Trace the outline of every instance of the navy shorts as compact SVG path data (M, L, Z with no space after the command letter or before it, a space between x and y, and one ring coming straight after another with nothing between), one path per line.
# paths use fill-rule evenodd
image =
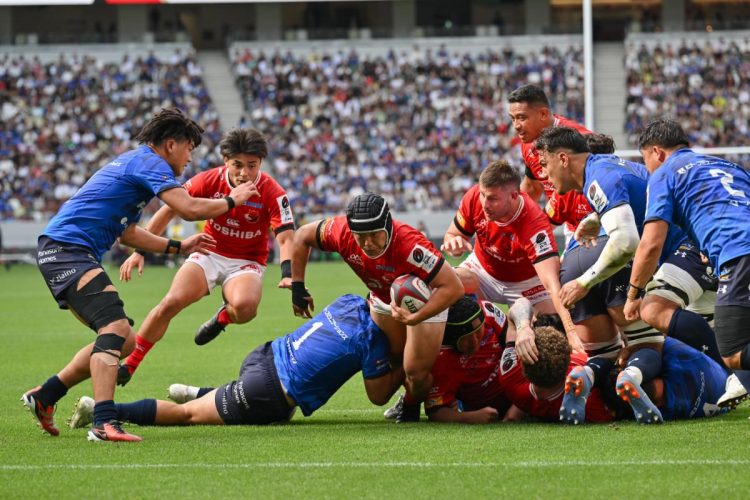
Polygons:
M622 305L626 302L628 285L632 267L630 262L608 279L592 287L584 298L577 302L570 312L572 320L576 324L597 315L608 315L608 309ZM590 248L579 246L567 252L561 265L560 276L560 281L562 285L579 277L590 267L594 264L603 250L608 240L608 236L598 236L597 245Z
M102 267L90 249L82 246L66 243L58 242L43 235L38 238L37 257L37 265L50 291L61 309L68 309L66 294L68 288L76 284L82 275L89 270Z
M750 254L733 260L727 263L720 269L715 314L715 330L721 356L728 356L742 350L750 341L750 330L748 326L750 322Z
M275 368L273 352L270 341L254 350L245 359L241 367L239 379L224 385L218 388L215 397L215 402L218 412L225 424L230 425L261 425L288 421L294 410L288 404Z

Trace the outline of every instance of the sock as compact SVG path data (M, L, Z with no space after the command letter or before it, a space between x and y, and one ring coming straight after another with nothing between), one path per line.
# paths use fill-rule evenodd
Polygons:
M117 419L117 413L113 399L103 401L95 402L93 421L94 426L98 426Z
M224 326L228 325L228 324L232 323L232 321L227 311L226 307L223 307L218 314L217 318L219 323Z
M660 373L662 365L662 356L660 352L652 348L642 348L630 355L625 370L635 378L636 382L640 385L645 381L649 381L655 377Z
M216 388L210 387L203 387L199 388L196 395L196 399L200 398L214 390Z
M155 421L157 410L157 403L155 399L144 399L135 402L115 404L117 415L117 420L131 422L140 425L153 425Z
M415 405L420 403L419 401L415 400L415 399L408 390L405 394L404 401L404 405L410 406Z
M676 309L670 322L667 332L667 336L674 338L702 352L726 369L726 367L720 354L715 334L709 325L703 317L693 312L682 309Z
M154 343L152 343L140 336L136 336L135 347L133 351L126 359L123 364L127 366L131 375L133 374L148 353L154 345Z
M601 357L595 357L589 359L586 364L587 373L591 376L594 386L599 387L603 387L608 379L608 375L614 366L614 360Z
M51 406L55 404L67 394L68 389L62 382L57 375L53 375L42 385L38 394L38 398L43 406Z

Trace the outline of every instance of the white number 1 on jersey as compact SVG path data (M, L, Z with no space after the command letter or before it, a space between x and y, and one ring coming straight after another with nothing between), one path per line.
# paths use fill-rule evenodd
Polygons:
M304 341L318 329L323 326L323 322L316 321L300 338L292 342L292 344L295 350L298 350Z

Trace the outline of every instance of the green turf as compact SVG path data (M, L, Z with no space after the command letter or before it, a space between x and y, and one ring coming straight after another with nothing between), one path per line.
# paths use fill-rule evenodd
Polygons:
M549 424L494 425L482 427L420 424L399 426L382 420L382 409L369 404L358 375L310 419L297 415L291 424L265 427L136 428L143 443L119 445L86 442L84 430L63 429L59 438L42 435L18 400L22 392L44 380L64 365L72 354L93 336L67 313L57 309L34 266L16 266L9 272L0 269L0 340L3 350L0 392L0 498L132 498L155 497L186 498L379 498L396 497L419 498L575 497L654 498L666 497L745 498L750 484L750 410L746 407L716 419L678 423L649 428L630 423L572 428ZM292 314L288 292L276 290L278 267L270 267L259 316L250 325L230 327L219 339L201 348L192 344L195 327L213 314L220 300L217 292L177 316L164 340L153 349L130 384L116 393L119 401L165 396L169 383L218 384L234 378L245 354L254 347L301 324ZM166 292L175 270L151 267L142 278L118 286L129 314L139 322ZM341 262L310 265L307 282L319 308L344 292L364 293L364 288ZM78 396L90 393L88 381L71 390L58 406L58 424L63 424Z

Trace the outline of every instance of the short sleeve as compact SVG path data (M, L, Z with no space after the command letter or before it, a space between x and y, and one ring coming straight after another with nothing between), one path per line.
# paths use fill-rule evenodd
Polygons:
M428 240L419 232L413 229L407 233L400 235L401 239L398 243L401 253L400 258L404 258L407 267L406 271L419 277L428 284L432 281L439 271L444 263L444 258L441 252Z
M183 186L192 197L201 198L207 198L205 191L206 184L207 186L206 179L209 171L205 171L198 174L193 177L186 182Z
M343 230L342 223L346 224L343 216L338 216L336 217L328 218L319 223L316 232L317 243L320 249L327 252L338 252L340 247L341 233Z
M270 224L276 234L288 230L294 230L294 219L289 199L287 194L281 187L274 183L273 189L270 196L272 199L267 202Z
M597 170L594 166L594 170L601 174L596 175L588 185L586 189L585 195L588 202L594 211L601 215L618 206L626 204L630 204L630 197L621 175L613 175L613 170L604 168Z
M454 222L457 228L466 236L473 236L476 231L474 224L474 211L475 199L478 195L478 186L474 186L470 190L466 192L462 199L458 210L454 218Z
M644 221L662 220L669 223L673 223L673 207L674 201L673 194L674 192L672 179L667 174L669 173L665 169L659 168L649 179L647 193L646 213Z
M159 160L151 162L136 171L136 176L139 182L147 188L153 195L157 195L164 191L182 186L176 179L173 172L166 162L159 158Z
M530 262L535 263L550 257L559 255L551 224L548 219L541 214L541 209L529 198L525 196L524 201L529 205L525 207L526 213L523 219L519 218L516 223L514 229L519 235L519 242L524 249Z

